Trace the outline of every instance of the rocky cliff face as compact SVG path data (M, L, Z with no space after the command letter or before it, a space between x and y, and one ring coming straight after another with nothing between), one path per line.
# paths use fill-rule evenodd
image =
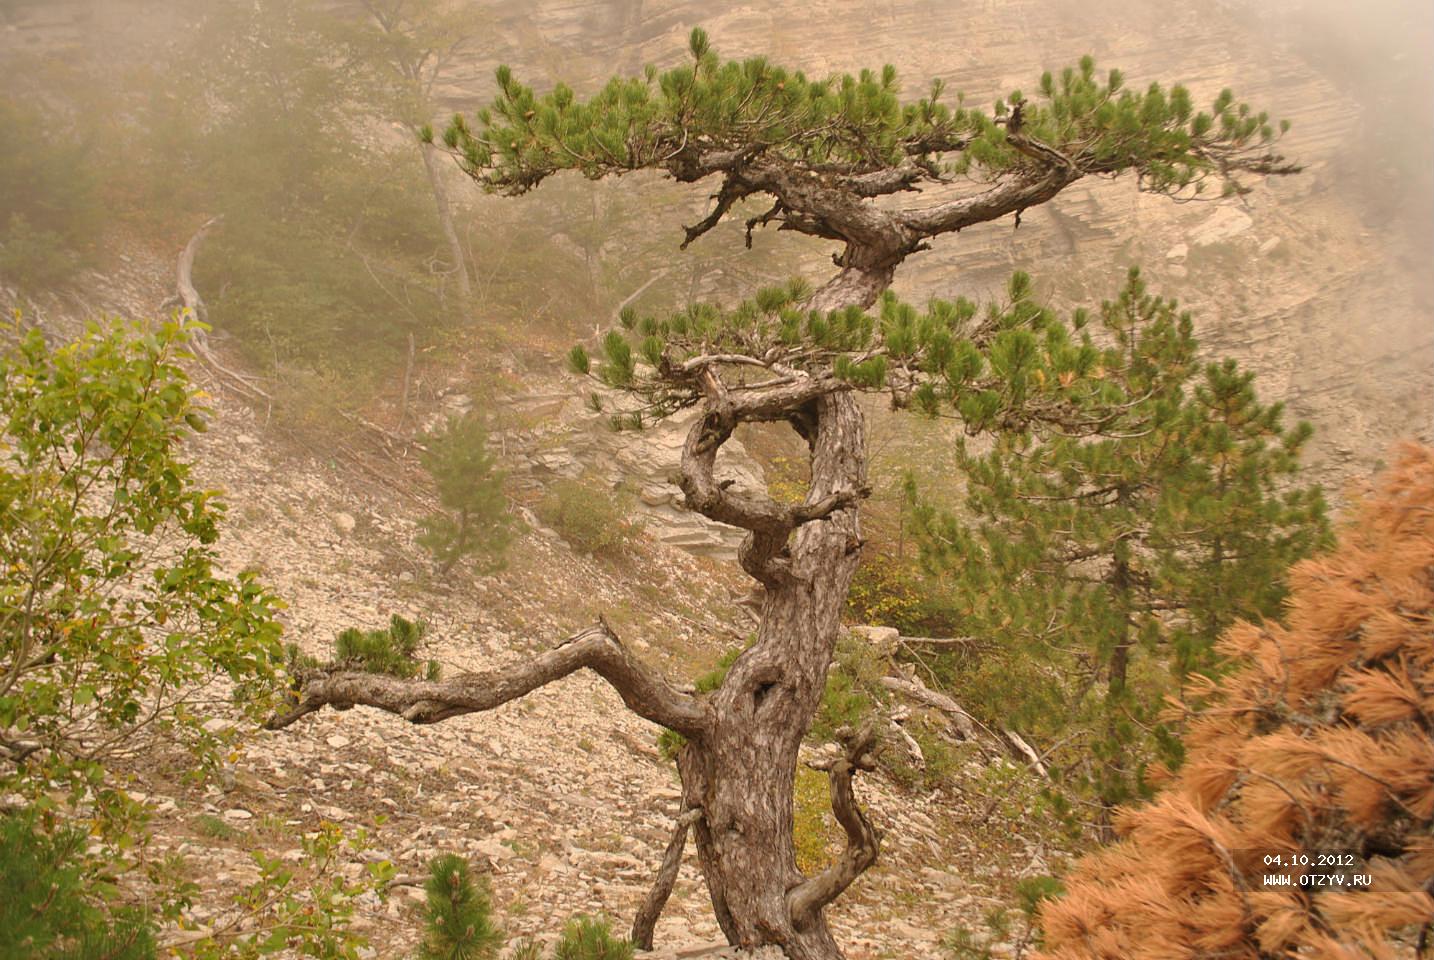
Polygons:
M974 102L986 102L1092 52L1101 67L1119 66L1132 84L1184 82L1203 103L1224 87L1294 125L1282 147L1305 164L1304 174L1261 185L1246 198L1180 205L1139 193L1131 179L1082 182L1024 217L1019 231L1007 220L970 229L909 260L897 277L904 296L991 295L1015 267L1030 271L1059 307L1096 301L1113 291L1128 264L1143 264L1154 287L1195 310L1210 358L1233 355L1258 373L1261 390L1317 426L1310 466L1335 491L1380 460L1397 436L1430 437L1434 388L1434 283L1428 270L1434 133L1408 118L1427 84L1431 13L1401 0L1356 15L1312 0L1208 0L1175 6L1150 0L1016 0L953 5L927 0L796 0L778 5L711 0L579 0L523 5L467 0L491 25L442 90L449 108L469 111L492 96L492 68L506 62L541 90L562 77L584 92L615 72L681 61L690 27L703 24L725 56L767 55L815 74L894 63L914 93L938 75ZM830 271L828 247L770 233L742 251L736 226L717 231L680 256L670 256L681 236L675 224L700 218L709 191L643 177L592 186L575 180L507 203L542 210L558 224L553 242L590 248L600 268L618 276L612 304L663 273L638 304L658 311L688 297L740 298L761 282L799 271L818 280ZM173 27L174 7L149 0L12 0L0 12L0 52L86 44L122 55L140 36ZM707 548L724 537L679 517L663 484L678 432L638 435L623 442L591 435L555 449L551 426L602 423L572 404L533 437L531 471L569 473L600 446L598 470L615 478L626 462L656 524L671 525L673 538ZM623 210L594 242L591 209ZM516 402L523 408L552 407L545 392ZM469 189L478 223L491 214Z
M1316 425L1311 467L1334 491L1381 459L1397 436L1430 436L1434 370L1434 282L1427 277L1429 136L1416 134L1397 141L1382 135L1403 106L1387 85L1359 82L1359 65L1401 76L1416 74L1420 38L1408 39L1412 53L1380 55L1385 36L1369 25L1381 12L1358 19L1365 27L1348 35L1302 0L1257 6L1207 1L1176 6L1139 0L1079 4L1042 0L956 5L920 1L802 0L781 4L632 0L492 8L495 29L448 93L455 108L468 107L491 94L490 68L506 61L541 89L560 77L590 89L614 70L636 71L645 61L669 65L684 56L686 33L701 23L726 56L764 54L816 73L894 62L914 91L937 75L982 103L1092 52L1102 67L1119 66L1132 84L1184 82L1203 103L1224 87L1294 124L1282 147L1306 166L1297 177L1261 184L1249 197L1181 205L1139 193L1132 179L1083 182L1025 217L1018 231L1007 221L975 227L909 260L898 275L898 291L909 297L991 294L1013 268L1030 270L1060 306L1096 301L1114 289L1128 264L1143 264L1154 287L1195 310L1210 358L1233 355L1257 372L1264 396L1287 400L1293 415ZM812 278L828 273L827 248L759 234L754 249L725 268L799 265ZM663 206L683 201L645 181L616 188ZM1428 31L1428 15L1410 9L1388 19L1416 33ZM653 218L642 226L680 239L671 220ZM700 262L709 250L726 238L708 238L688 253ZM700 215L704 191L686 199L688 222ZM603 253L620 258L625 243L618 236ZM708 277L708 291L731 294L718 278Z

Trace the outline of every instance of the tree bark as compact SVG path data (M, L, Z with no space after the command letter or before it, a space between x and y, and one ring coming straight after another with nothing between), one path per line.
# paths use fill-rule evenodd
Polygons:
M799 373L728 392L718 371L744 358L717 356L690 360L670 373L701 388L703 416L692 427L683 450L680 483L690 509L749 531L739 555L744 569L766 587L756 643L735 660L721 686L703 699L681 692L632 657L605 623L581 633L527 663L434 683L342 670L318 670L305 677L292 709L269 722L280 728L323 706L373 705L420 724L492 708L585 667L606 678L633 711L686 737L678 758L685 813L634 931L647 940L664 903L681 854L688 819L718 925L732 944L748 949L777 944L791 960L839 960L842 956L824 918L824 908L844 892L878 858L879 835L855 802L854 773L870 768L871 731L847 736L845 756L827 765L834 811L847 836L846 848L830 866L808 878L796 866L793 830L793 792L798 753L823 695L850 583L862 544L857 505L867 495L865 419L853 390L833 377ZM755 491L736 491L714 478L716 456L739 422L789 422L809 444L811 481L804 504L784 506ZM867 270L851 265L814 295L815 309L870 305L891 276L888 265L859 251L852 264L874 262Z
M687 804L705 811L696 831L696 846L718 921L731 943L746 948L778 943L792 960L825 960L841 956L820 910L839 890L809 905L802 916L794 916L787 898L807 881L796 867L793 833L793 792L798 753L823 691L850 579L858 562L859 529L855 507L847 507L826 519L804 525L794 538L784 574L769 582L756 644L737 659L712 701L712 727L684 747L680 768ZM864 485L864 427L860 409L851 393L837 393L819 400L813 447L813 477L809 500Z
M447 193L433 155L435 148L426 142L419 145L431 191L433 195L441 228L448 246L460 292L466 300L472 297L472 285L466 257L455 226Z

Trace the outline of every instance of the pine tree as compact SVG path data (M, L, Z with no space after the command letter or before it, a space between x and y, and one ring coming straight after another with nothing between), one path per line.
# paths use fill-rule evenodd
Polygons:
M746 199L764 195L770 206L746 219L749 230L770 225L839 244L836 273L815 290L801 281L762 290L735 307L691 303L660 317L624 312L622 326L603 337L597 362L579 347L571 366L609 388L624 427L695 408L676 481L690 510L747 531L739 563L767 592L756 642L738 657L717 690L696 694L666 681L601 621L527 662L426 685L381 675L340 672L306 677L293 708L271 722L280 727L326 705L371 704L421 724L495 707L581 668L594 669L640 715L685 737L677 758L685 799L663 867L634 922L632 941L648 950L689 831L693 832L716 919L729 942L747 948L777 944L793 960L834 960L842 955L823 914L878 858L879 837L853 796L854 775L872 767L872 736L847 730L842 755L828 763L833 810L846 835L846 847L827 868L805 874L797 865L791 816L798 751L821 701L849 586L864 545L858 511L868 492L868 450L859 392L882 391L896 407L954 411L973 432L1037 421L1098 433L1105 424L1081 419L1081 397L1102 391L1097 352L1032 296L1029 277L1017 276L1005 300L983 308L963 299L913 306L885 293L899 265L939 237L1038 206L1087 176L1132 173L1142 189L1191 197L1213 180L1232 192L1248 189L1237 176L1291 173L1298 169L1273 152L1276 125L1225 90L1202 112L1184 87L1127 90L1118 70L1097 75L1093 59L1039 79L1036 100L1014 91L988 111L945 100L939 81L921 99L902 101L894 67L817 80L759 58L723 62L699 28L689 37L690 63L612 81L584 101L562 82L541 96L500 67L497 100L474 119L454 118L441 142L483 189L518 196L565 170L596 178L654 169L683 184L711 180L717 200L706 217L685 229L683 247L706 234ZM808 446L811 478L803 503L783 503L716 478L717 453L742 423L789 424Z
M1219 648L1236 666L1218 681L1195 676L1186 692L1188 758L1154 802L1124 811L1117 822L1124 839L1083 859L1067 880L1067 894L1043 906L1044 960L1152 960L1176 957L1305 957L1320 960L1422 956L1427 946L1434 910L1434 748L1429 714L1434 688L1434 450L1410 444L1342 532L1334 552L1299 564L1292 573L1287 624L1241 622L1224 633Z
M420 460L433 478L438 489L440 501L448 513L431 514L423 519L419 542L431 552L440 565L441 572L446 573L465 556L478 556L489 569L500 565L511 538L510 522L503 486L503 475L497 468L497 458L488 448L488 432L480 416L469 412L461 417L450 417L442 430L428 436Z
M133 908L110 908L85 888L95 865L86 863L86 831L65 825L47 832L36 828L37 817L33 810L0 813L0 956L44 960L152 960L156 955L153 925L149 918Z
M492 921L490 897L484 879L473 877L468 862L457 854L447 854L434 858L429 865L429 876L425 884L426 902L426 932L420 956L423 960L484 960L495 956L502 943L502 933Z
M1284 595L1284 572L1327 536L1319 490L1292 486L1309 426L1284 429L1281 406L1259 404L1250 375L1230 361L1199 367L1192 318L1173 302L1151 296L1136 269L1117 298L1102 305L1096 342L1104 342L1077 420L1084 428L1033 423L1000 430L991 450L977 454L963 444L959 462L966 479L967 517L917 512L924 529L924 560L949 578L957 608L966 612L963 631L988 639L999 651L969 681L974 699L992 715L1059 747L1052 760L1078 794L1093 793L1106 811L1139 793L1141 769L1158 755L1172 762L1178 745L1156 718L1163 698L1189 670L1214 668L1213 643L1234 619L1276 615Z

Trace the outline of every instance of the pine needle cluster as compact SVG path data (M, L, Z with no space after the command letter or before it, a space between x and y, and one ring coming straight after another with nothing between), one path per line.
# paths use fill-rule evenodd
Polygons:
M87 838L85 831L65 826L47 833L36 829L36 817L30 812L0 814L0 956L73 960L152 960L156 953L152 925L139 911L107 908L88 886L85 867Z
M592 179L639 169L671 167L703 151L748 151L815 171L869 173L914 161L936 178L953 175L989 180L1033 162L1008 142L1004 127L1018 107L1023 113L1018 125L1091 174L1137 170L1145 188L1166 193L1198 190L1212 173L1239 190L1227 176L1254 152L1266 149L1287 128L1222 91L1207 110L1199 110L1186 87L1152 84L1143 91L1129 90L1119 69L1098 74L1093 57L1038 79L1036 101L1015 89L985 110L947 95L942 80L932 82L925 97L904 101L894 66L816 79L758 56L739 61L720 59L701 27L689 39L691 61L665 71L649 66L641 77L614 77L595 96L583 101L564 83L542 96L503 66L497 69L498 97L471 122L457 115L442 137L464 168L489 189L509 194L523 194L557 171L573 169Z
M553 960L632 960L635 948L627 939L612 936L609 920L600 916L579 915L570 919L565 925L562 935L553 952Z
M1045 907L1046 960L1147 960L1220 956L1234 960L1294 956L1334 960L1382 960L1424 952L1434 908L1434 628L1434 449L1408 444L1330 555L1302 563L1294 571L1288 625L1241 623L1226 633L1219 649L1239 666L1218 682L1197 680L1186 695L1202 702L1187 733L1188 761L1152 804L1125 812L1118 823L1125 839L1083 860L1068 881L1069 894ZM1298 886L1299 876L1336 874L1320 856L1347 855L1373 884L1367 891L1344 885ZM1264 876L1282 872L1297 878L1294 886L1269 885ZM1295 868L1271 866L1277 856Z
M503 942L502 933L492 919L492 905L485 878L474 876L466 859L454 853L433 858L429 866L429 876L425 884L426 900L425 937L420 953L421 960L486 960L496 955Z
M423 667L429 680L438 679L439 666L436 661L420 662L415 655L427 629L426 624L421 621L411 621L394 613L387 628L367 631L351 627L341 632L336 639L335 661L352 665L371 673L381 673L404 678L414 677Z

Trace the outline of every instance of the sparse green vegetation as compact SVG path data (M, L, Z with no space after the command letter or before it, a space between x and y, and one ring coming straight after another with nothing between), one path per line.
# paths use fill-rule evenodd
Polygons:
M428 436L420 460L435 482L445 512L429 515L423 519L419 543L431 552L445 574L463 557L475 556L481 559L483 568L490 571L500 567L511 538L511 521L503 488L503 475L497 468L496 456L488 448L488 430L479 415L470 413L461 417L450 417L442 429Z
M194 819L194 828L200 835L207 838L223 840L233 840L239 833L229 824L221 818L210 814L202 814Z
M634 953L633 945L624 938L614 937L611 932L611 924L607 917L580 915L570 919L565 925L561 936L553 952L553 960L632 960Z
M422 669L427 679L438 679L442 667L435 661L421 662L414 656L428 628L422 621L410 621L397 614L393 614L387 629L365 631L358 628L348 628L338 635L335 645L335 662L355 665L368 672L407 678L417 675Z
M642 524L631 519L631 495L607 490L594 481L561 479L551 484L535 510L539 518L558 532L569 545L583 553L609 557L621 555L640 533Z
M809 876L826 866L833 856L833 843L828 778L824 773L802 766L797 769L794 790L793 825L794 845L797 867Z

